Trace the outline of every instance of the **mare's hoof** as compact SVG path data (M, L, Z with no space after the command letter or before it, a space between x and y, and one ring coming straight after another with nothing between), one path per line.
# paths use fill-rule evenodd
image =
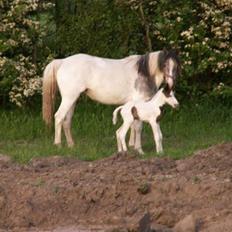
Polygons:
M59 148L63 147L62 146L61 143L54 143L55 146Z
M69 143L68 146L69 148L73 148L75 144L73 143Z

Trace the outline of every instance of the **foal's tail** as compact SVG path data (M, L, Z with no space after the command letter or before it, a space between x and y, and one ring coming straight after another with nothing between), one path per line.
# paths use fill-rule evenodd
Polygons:
M57 59L50 62L46 67L43 76L43 85L42 89L43 95L42 106L43 120L45 121L46 125L50 126L52 122L54 107L55 103L55 99L57 90L57 82L56 77L57 71L59 68L62 62L62 60Z
M118 111L120 111L121 110L123 106L120 106L116 108L113 113L113 124L115 125L117 121L117 117Z

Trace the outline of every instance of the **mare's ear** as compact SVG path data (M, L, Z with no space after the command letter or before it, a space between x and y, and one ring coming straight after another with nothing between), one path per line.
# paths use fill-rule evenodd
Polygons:
M163 71L166 59L167 59L168 52L165 47L164 49L163 47L163 50L159 52L158 59L158 66L160 71Z
M177 72L178 76L181 75L182 67L181 68L182 64L181 66L180 53L180 49L178 48L173 48L171 51L177 63Z

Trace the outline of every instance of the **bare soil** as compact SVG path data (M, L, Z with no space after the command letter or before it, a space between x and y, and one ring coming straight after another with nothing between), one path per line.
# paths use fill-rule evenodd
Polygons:
M197 152L190 157L178 161L168 158L155 158L144 160L130 154L124 155L113 155L108 158L92 162L87 162L67 157L34 158L28 165L18 165L5 156L0 156L0 231L54 231L58 232L97 231L181 231L175 230L183 219L190 217L193 222L187 224L194 224L192 231L215 232L232 232L232 143L227 143L214 146L208 149ZM149 224L149 229L142 229L143 224Z

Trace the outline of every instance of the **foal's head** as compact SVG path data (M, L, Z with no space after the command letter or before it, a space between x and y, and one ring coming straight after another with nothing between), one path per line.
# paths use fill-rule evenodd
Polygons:
M181 66L178 51L176 50L168 50L164 49L161 53L160 51L159 60L159 67L162 72L163 70L164 75L164 79L167 84L168 84L169 88L169 89L173 89L177 76L180 74Z
M159 91L160 101L162 101L163 104L167 104L174 108L178 108L179 107L179 103L175 97L173 90L170 90L168 85L164 86L166 87L160 89Z

